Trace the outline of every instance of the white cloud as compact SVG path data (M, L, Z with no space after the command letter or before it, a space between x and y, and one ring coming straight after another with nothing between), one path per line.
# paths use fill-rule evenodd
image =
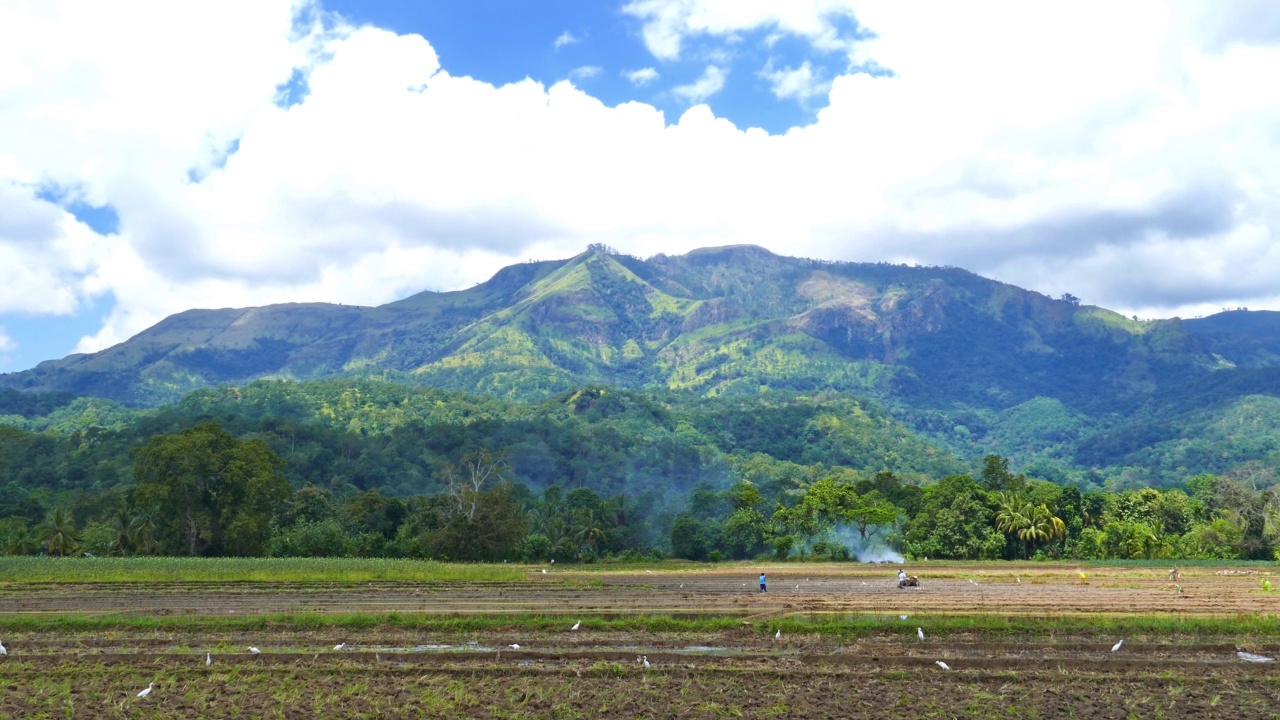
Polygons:
M834 22L837 18L854 19L852 3L845 0L786 0L782 2L770 2L765 0L633 0L623 7L622 11L643 21L642 35L647 48L656 57L667 61L679 58L685 39L704 35L734 39L737 33L767 28L773 30L765 41L771 44L785 34L804 38L816 48L823 50L849 50L853 39L841 37Z
M727 74L725 70L713 65L708 65L700 77L691 83L674 87L671 92L677 96L691 103L700 103L723 89Z
M816 97L825 95L830 89L831 83L821 79L813 69L810 61L806 60L797 68L774 69L771 65L760 71L759 75L769 81L773 94L779 99L794 99L804 102Z
M657 80L660 76L657 70L651 66L639 69L623 72L623 76L634 85L642 87L647 85Z
M582 38L573 35L569 30L564 30L553 42L553 47L557 50L565 46L581 42Z
M15 349L17 345L6 333L4 328L0 326L0 352L6 352Z
M593 78L599 75L603 69L599 66L582 66L574 69L570 73L570 77L574 79L584 80Z
M1154 0L1057 6L1024 3L930 4L926 23L917 8L885 3L785 3L747 17L765 3L681 3L689 28L763 27L820 41L842 7L878 36L853 46L854 61L877 61L895 75L832 77L828 104L811 124L780 135L741 129L699 104L674 119L643 103L605 104L566 81L547 87L528 80L499 87L447 72L427 40L373 29L295 24L290 1L240 3L158 3L121 8L92 3L0 5L0 68L0 128L0 312L69 312L108 292L118 301L104 328L81 343L83 352L117 342L179 309L300 301L376 304L419 290L465 287L520 259L567 257L598 241L641 256L725 243L755 243L792 256L959 265L1055 295L1062 292L1147 316L1239 305L1279 308L1280 240L1280 88L1268 74L1280 64L1280 48L1249 24L1222 18L1234 5L1170 5ZM46 181L79 189L87 203L112 205L120 215L120 233L101 237L35 194ZM296 69L310 77L306 100L285 110L271 100ZM684 96L694 104L724 86L724 73L715 65ZM800 95L805 83L779 75L776 89ZM240 146L221 169L211 161L234 138ZM186 175L194 167L206 174L195 184Z

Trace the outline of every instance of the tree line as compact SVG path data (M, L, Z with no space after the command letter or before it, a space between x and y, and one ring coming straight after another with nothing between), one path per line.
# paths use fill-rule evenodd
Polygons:
M887 469L872 473L840 465L786 461L761 453L735 453L724 458L723 482L698 482L680 496L652 491L601 496L593 488L552 483L537 491L521 480L509 455L482 447L463 451L436 470L435 492L392 497L375 488L341 493L312 483L290 484L286 460L262 437L235 435L217 421L204 421L170 433L156 433L131 450L133 483L62 494L58 502L46 506L28 496L0 519L0 549L9 554L405 557L460 561L590 562L603 559L674 556L694 560L815 558L841 560L893 550L914 558L959 559L1073 558L1078 559L1179 558L1273 560L1280 545L1280 504L1274 489L1253 487L1237 478L1203 475L1188 479L1185 488L1087 492L1010 472L1007 458L988 455L976 476L955 472L934 480L903 477Z

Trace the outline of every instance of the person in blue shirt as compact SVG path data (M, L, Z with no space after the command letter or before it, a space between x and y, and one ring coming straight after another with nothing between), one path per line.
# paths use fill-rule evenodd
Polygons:
M767 592L766 575L762 572L759 577L760 592L763 593Z

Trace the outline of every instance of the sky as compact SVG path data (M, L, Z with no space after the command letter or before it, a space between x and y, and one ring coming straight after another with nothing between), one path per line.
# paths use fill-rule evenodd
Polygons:
M116 344L180 310L315 301L376 306L420 291L467 288L515 261L571 257L597 242L640 257L749 242L781 254L836 260L958 266L1008 283L1148 318L1205 315L1230 307L1280 310L1280 5L1269 0L876 2L872 0L438 0L220 0L216 2L0 0L0 373Z

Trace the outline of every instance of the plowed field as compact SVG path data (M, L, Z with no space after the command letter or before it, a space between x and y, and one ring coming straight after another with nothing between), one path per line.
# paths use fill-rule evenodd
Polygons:
M1191 568L1173 585L1165 568L1093 568L1070 565L948 564L912 568L923 587L898 590L890 567L838 565L769 567L769 593L757 592L754 568L532 571L522 583L263 583L77 584L0 582L0 637L10 654L0 659L0 717L296 718L399 717L866 717L1280 718L1280 662L1245 662L1236 649L1280 659L1280 632L1254 636L1233 628L1280 614L1280 595L1262 591L1270 568ZM471 630L443 622L434 629L401 625L250 621L262 613L363 613L451 619L493 618ZM1023 634L964 628L965 617L1039 618ZM1114 628L1127 619L1163 618L1162 629L1130 634L1116 652ZM627 617L691 617L687 630L629 628ZM872 630L841 634L819 620L845 617L872 618ZM62 621L100 614L113 616L92 627ZM695 618L731 618L712 629L699 629ZM1196 618L1218 619L1207 634ZM155 686L148 698L135 697L150 682Z

